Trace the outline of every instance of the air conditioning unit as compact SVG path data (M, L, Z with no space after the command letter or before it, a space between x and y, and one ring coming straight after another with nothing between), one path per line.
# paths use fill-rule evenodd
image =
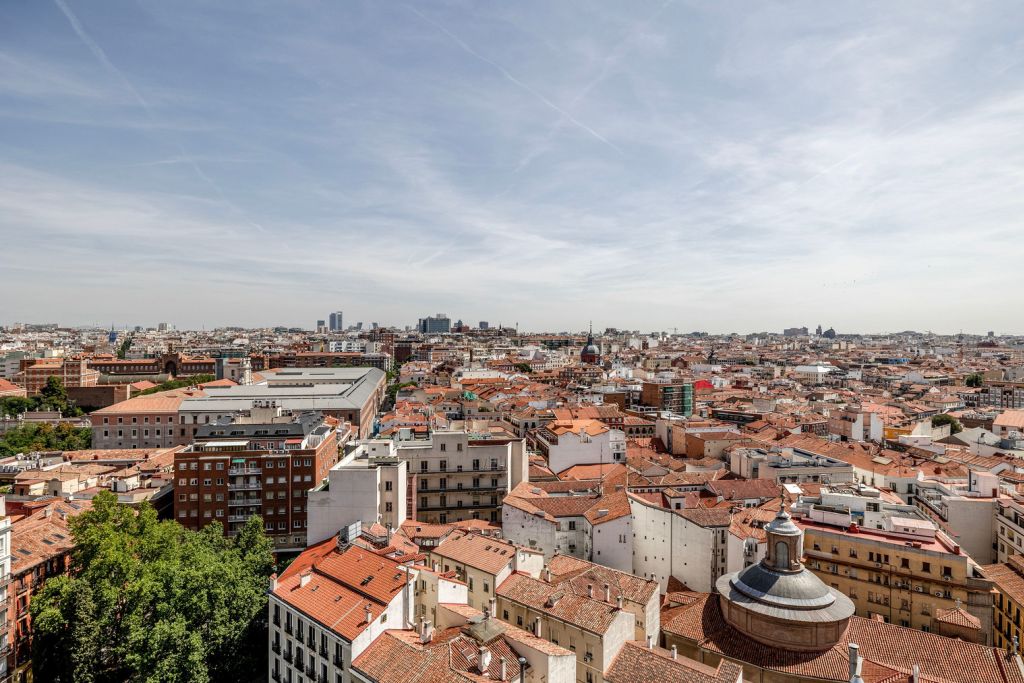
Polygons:
M924 591L923 587L919 586L914 589L918 592L924 592Z
M593 657L594 656L590 653L586 653L584 656L583 661L588 663L592 661Z
M935 597L939 597L939 598L943 597L943 593L940 591L935 591L934 594Z
M880 568L882 567L882 563L878 562L876 562L875 565L876 568Z

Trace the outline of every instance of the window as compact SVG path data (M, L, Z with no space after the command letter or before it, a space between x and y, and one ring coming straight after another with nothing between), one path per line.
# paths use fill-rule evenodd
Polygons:
M926 573L930 573L931 569L930 566L930 562L922 562L922 571Z
M426 461L421 461L421 472L426 472L428 469L428 462Z
M393 483L390 481L386 481L385 484L385 491L389 491L393 490Z
M441 452L445 452L446 450L446 445L447 444L444 443L440 444L440 450Z

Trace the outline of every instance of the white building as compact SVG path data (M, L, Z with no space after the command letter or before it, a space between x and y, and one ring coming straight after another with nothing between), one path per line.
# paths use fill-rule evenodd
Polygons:
M591 419L555 420L537 431L537 446L547 456L550 469L557 474L576 465L625 462L626 456L625 436L622 431L611 428L599 421Z
M502 511L502 532L505 537L517 544L543 551L545 559L550 559L556 554L568 555L628 573L633 571L633 527L628 498L624 490L603 494L592 492L570 495L549 494L542 484L522 483L506 497Z
M375 523L395 530L406 520L408 479L407 474L408 463L399 458L393 442L388 440L371 440L362 442L332 467L325 482L309 491L307 505L307 543L314 544L337 534L339 530L357 521L364 527L372 527Z

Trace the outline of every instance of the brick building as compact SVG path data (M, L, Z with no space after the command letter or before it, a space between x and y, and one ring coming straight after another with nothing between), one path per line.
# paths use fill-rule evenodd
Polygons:
M277 551L301 550L306 547L307 509L307 492L318 485L338 459L337 430L318 413L292 414L270 404L253 408L248 416L239 416L199 427L192 443L175 455L174 513L176 521L191 529L198 529L213 521L221 522L227 536L235 535L252 515L260 515Z
M49 377L53 376L59 378L63 383L65 387L81 387L94 386L98 384L100 373L88 367L87 362L84 358L27 358L20 360L19 371L14 379L15 383L25 388L28 395L37 395L46 384Z

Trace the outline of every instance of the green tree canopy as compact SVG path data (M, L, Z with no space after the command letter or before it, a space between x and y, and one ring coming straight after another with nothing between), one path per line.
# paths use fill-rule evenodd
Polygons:
M984 382L984 376L980 373L975 373L968 375L965 379L965 386L977 388L982 386Z
M169 390L202 384L214 381L215 377L209 374L200 374L181 379L169 380L140 392L136 395L146 395Z
M47 423L27 423L8 431L0 436L0 457L35 451L56 451L89 449L91 445L91 429L87 427L76 427L63 421L55 426Z
M69 520L75 543L71 575L52 578L32 600L34 670L36 679L56 683L87 682L192 683L263 680L266 669L266 587L273 563L270 540L263 534L261 518L253 516L234 540L223 538L221 524L213 523L198 531L190 531L173 521L158 521L155 509L145 504L137 511L118 504L113 494L105 491L95 497L92 509Z
M939 414L932 417L931 422L932 427L938 427L947 424L951 426L951 434L955 434L963 431L963 427L956 418L948 414Z

